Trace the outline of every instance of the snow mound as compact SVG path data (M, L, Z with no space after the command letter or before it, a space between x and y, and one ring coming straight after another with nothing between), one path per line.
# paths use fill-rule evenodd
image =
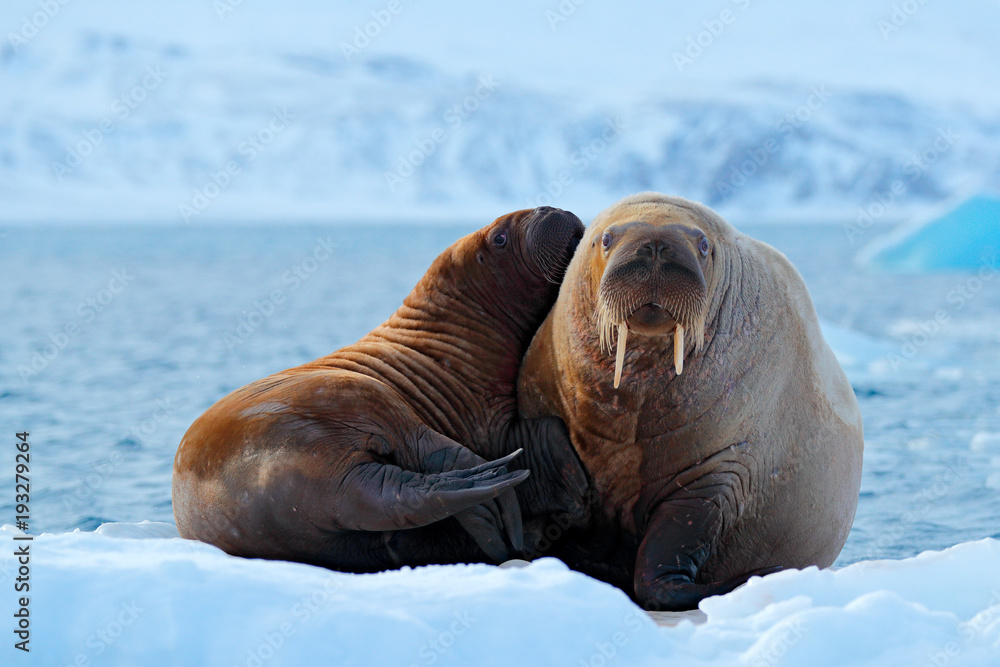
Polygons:
M674 627L659 627L617 589L572 571L555 559L542 559L522 568L500 568L484 565L436 566L366 575L343 574L301 564L233 558L205 544L170 537L169 524L115 524L99 532L37 536L31 544L31 655L23 654L6 641L0 659L4 665L36 664L403 665L760 665L995 664L1000 656L1000 541L987 539L901 561L868 561L836 571L786 571L752 581L734 593L702 602L708 620L699 625L684 620ZM11 549L2 550L0 577L7 586L17 569ZM13 595L0 596L0 614L12 618ZM6 525L0 533L8 542L20 532Z
M933 215L899 227L892 233L875 240L863 249L858 256L859 263L883 270L912 273L953 270L980 271L992 276L1000 266L1000 198L983 195L976 195L946 209L946 213Z

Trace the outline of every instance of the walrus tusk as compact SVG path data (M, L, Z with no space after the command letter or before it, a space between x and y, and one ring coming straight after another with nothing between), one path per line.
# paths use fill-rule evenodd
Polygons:
M676 326L674 337L674 362L676 374L679 375L683 373L684 351L684 327L678 323Z
M621 378L626 347L627 327L625 323L618 324L618 331L617 350L615 371L614 384L615 390L619 387Z

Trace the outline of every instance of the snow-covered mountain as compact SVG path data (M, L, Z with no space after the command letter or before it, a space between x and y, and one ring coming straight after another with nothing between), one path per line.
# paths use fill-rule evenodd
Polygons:
M963 191L1000 188L1000 44L1000 5L963 0L949 4L847 2L806 8L789 0L615 5L568 0L526 5L383 2L336 8L305 0L270 9L236 0L187 1L152 7L114 0L80 5L63 0L15 1L0 10L0 26L8 29L0 58L0 221L151 220L159 221L453 219L552 202L588 216L624 194L650 188L699 199L739 220L836 218L859 232Z

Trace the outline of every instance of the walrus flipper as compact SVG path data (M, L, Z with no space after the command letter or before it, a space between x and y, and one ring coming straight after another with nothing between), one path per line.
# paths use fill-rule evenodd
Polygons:
M495 507L491 505L480 504L458 513L454 517L489 558L493 561L500 563L519 555L523 549L523 530L516 531L516 542L512 542L509 547L505 540L503 528L511 524L495 512ZM516 512L517 521L520 526L520 513Z
M339 513L352 529L371 531L395 531L421 527L453 516L491 560L502 562L520 553L524 544L520 508L512 488L530 476L527 470L509 471L507 466L521 454L520 450L494 461L486 461L461 445L426 427L420 427L411 447L405 450L416 459L409 463L417 470L410 470L380 461L371 461L357 466L347 474L338 493L343 500Z
M478 468L440 473L428 473L406 470L394 465L372 462L357 466L347 476L342 487L345 499L341 505L343 523L352 530L385 531L415 528L439 521L481 504L494 500L505 490L529 477L527 471L508 472L501 462L494 461ZM506 513L496 509L497 517Z
M523 536L522 513L514 489L509 489L500 493L491 501L475 505L455 514L455 518L492 560L502 562L520 554L523 549ZM466 447L427 427L418 436L415 448L421 457L420 469L426 472L440 472L446 475L468 474L475 475L499 468L505 472L512 468L511 463L523 458L521 448L489 463ZM527 475L527 470L516 471L524 474L513 484L519 484Z
M524 543L521 511L516 496L507 491L498 495L494 503L483 503L469 508L454 515L456 519L490 558L495 561L502 562L522 552ZM479 466L482 469L501 465L505 466L521 454L520 449L505 457ZM529 471L525 470L512 473L528 475Z
M544 417L517 421L511 429L507 441L510 448L517 447L525 451L525 455L511 467L516 468L522 467L531 471L531 477L516 490L524 517L545 517L557 514L565 521L583 520L588 510L590 484L588 476L574 448L563 420L557 417Z
M701 599L727 593L746 582L751 576L761 576L777 571L782 568L763 568L719 582L697 583L698 571L710 556L711 545L722 524L722 516L719 504L711 499L686 498L661 503L652 514L638 552L634 576L635 596L644 609L659 611L679 611L696 609Z

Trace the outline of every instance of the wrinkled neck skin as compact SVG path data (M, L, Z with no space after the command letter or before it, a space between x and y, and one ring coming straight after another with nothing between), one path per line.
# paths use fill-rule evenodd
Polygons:
M532 337L554 302L556 290L542 281L497 275L477 264L472 267L449 256L446 270L436 264L388 321L372 333L396 344L405 339L408 347L416 352L436 358L456 375L469 388L483 395L513 397L518 367Z
M520 362L537 327L553 303L556 289L539 277L515 279L513 274L502 275L475 261L475 256L459 248L440 256L393 316L357 343L319 360L315 364L360 372L387 383L409 402L420 417L432 428L468 446L477 444L488 452L502 447L499 443L516 414L516 377Z

